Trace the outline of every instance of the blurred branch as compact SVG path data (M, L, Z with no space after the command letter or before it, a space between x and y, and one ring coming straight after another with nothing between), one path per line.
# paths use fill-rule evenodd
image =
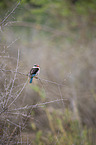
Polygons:
M20 21L9 21L11 22L7 22L4 26L17 26L28 27L32 28L32 27L37 29L40 30L44 30L50 32L52 32L53 34L54 30L54 29L50 27L44 25L36 24L35 24L31 22L26 22L22 21L24 22ZM57 29L57 31L58 31L58 30Z
M22 0L19 0L19 2L17 4L12 10L5 18L0 24L1 27L4 23L9 17L16 9L19 5L21 1Z
M60 94L63 106L64 107L65 106L63 101L63 97L61 92L60 85L58 85L58 89Z
M57 83L57 82L52 81L41 78L37 78L41 81L42 80L43 81L54 84L60 86L65 86L65 85Z
M10 44L6 47L8 48L12 45L18 40L21 38L20 37L16 38L13 42L12 40L11 44Z
M24 89L28 81L28 78L27 80L24 84L22 88L19 93L15 98L10 104L7 108L9 108L17 99L20 95Z
M37 77L34 78L41 80L39 81L42 83L41 81L43 81L54 84L60 86L65 86L65 85L57 83L57 82L52 81L41 78ZM15 73L17 73L21 75L29 76L29 74L21 73L23 72L18 72L11 70L0 69L0 71L10 72Z
M10 59L8 58L12 59L17 60L17 59L8 55L9 56L0 56L0 58L7 58ZM3 70L2 68L2 71L6 71L8 70ZM9 69L8 71L10 71ZM0 68L0 70L1 70L1 69Z
M21 126L15 123L14 123L8 119L7 120L8 122L16 126L17 127L21 128Z
M10 106L14 103L21 94L25 87L28 81L28 78L27 80L24 84L22 88L19 93L18 93L14 99L9 105L8 107L4 107L3 109L4 110L0 112L0 115L6 111L7 111ZM4 101L4 104L5 102L7 106L9 100L11 96L10 95L7 101ZM3 104L3 106L4 106L4 105Z
M30 115L18 112L12 112L8 111L10 112L6 112L12 115L18 115L29 118L32 118L32 116Z
M17 73L19 62L19 48L18 50L18 55L17 60L16 71L14 75L14 77L12 81L12 85L10 89L9 96L6 101L5 108L7 106L9 99L10 101L12 91L14 86L15 81L16 79Z
M52 39L53 37L62 36L67 36L68 34L68 30L67 32L55 29L48 26L39 24L35 24L31 22L26 22L22 21L24 22L20 21L9 21L11 22L7 22L4 26L14 26L25 27L34 28L38 30L38 31L42 31L43 29L43 31L52 33L52 37L51 35Z
M7 145L8 145L11 139L15 132L17 128L18 127L15 127L12 132L8 140ZM8 119L7 121L9 121Z
M18 108L10 110L7 112L14 111L23 110L33 108L31 109L39 107L44 107L45 105L53 103L62 101L67 100L69 99L64 98L66 99L58 99L46 102L42 103L39 103L38 105L38 103L34 105L29 105L31 106L26 105L25 107Z
M0 71L8 72L17 73L21 75L23 75L27 76L29 75L21 72L18 72L11 70L0 69Z

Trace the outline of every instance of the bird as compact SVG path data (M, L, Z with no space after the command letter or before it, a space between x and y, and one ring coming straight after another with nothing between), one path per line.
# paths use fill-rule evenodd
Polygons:
M34 65L30 71L29 75L30 79L30 82L31 84L34 77L37 78L38 78L37 75L39 74L40 70L40 69L39 65L35 64Z

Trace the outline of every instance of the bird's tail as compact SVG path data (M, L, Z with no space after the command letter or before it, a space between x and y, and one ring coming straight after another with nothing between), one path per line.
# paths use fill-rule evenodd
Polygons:
M31 83L32 83L33 77L31 77L30 82Z

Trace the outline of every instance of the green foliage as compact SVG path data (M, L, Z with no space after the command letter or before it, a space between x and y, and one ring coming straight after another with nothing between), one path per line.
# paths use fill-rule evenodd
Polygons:
M78 17L87 16L89 20L90 18L90 16L95 17L92 15L96 15L96 1L94 0L88 1L90 0L82 1L84 0L80 1L79 0L74 4L73 5L71 1L61 0L60 1L56 0L52 1L46 0L22 0L21 2L21 6L26 8L21 10L23 11L22 16L18 15L17 18L19 18L19 20L29 21L37 23L44 24L46 23L52 26L56 26L55 27L59 25L60 27L60 23L65 21L65 19L76 18L78 15ZM2 11L6 8L7 10L11 6L18 1L14 0L9 1L5 0L7 1L0 1L0 8ZM92 23L94 23L96 19L93 19ZM26 9L26 11L24 10Z
M40 139L41 139L42 135L42 131L41 130L37 132L36 135L35 143L38 145L42 145L42 143Z
M72 118L72 112L67 109L66 109L64 113L62 113L57 110L58 111L54 110L52 110L54 111L50 113L50 111L47 107L45 110L47 117L49 121L50 132L49 130L46 134L45 131L46 130L42 130L36 131L36 127L35 129L36 133L35 142L34 140L34 145L38 145L36 144L42 145L46 144L47 145L51 144L62 145L60 144L70 145L74 144L78 145L82 144L83 145L90 145L90 141L88 139L88 132L87 128L81 128L80 124L78 120ZM34 129L34 127L36 125L32 125Z
M84 15L88 15L94 12L96 13L96 1L88 1L90 2L84 1L80 1L82 2L78 2L76 5L76 9L77 13Z
M11 7L9 6L11 6L16 2L18 1L16 0L0 0L0 9L3 9L1 10L6 9Z
M34 131L36 130L36 126L34 122L33 123L32 121L31 126Z
M38 93L41 98L44 99L46 95L45 96L45 92L43 88L42 90L39 86L35 85L33 86L31 86L34 91Z

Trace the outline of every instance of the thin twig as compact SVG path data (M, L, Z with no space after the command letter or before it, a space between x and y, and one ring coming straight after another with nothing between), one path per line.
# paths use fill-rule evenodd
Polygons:
M28 76L29 75L21 72L18 72L11 70L0 69L0 71L9 72L16 73L22 75Z
M66 99L60 99L52 100L50 101L37 104L28 106L27 104L25 107L24 107L13 109L8 111L11 112L9 111L14 111L21 110L33 108L32 109L34 108L41 107L43 106L44 108L44 105L50 104L55 102L59 102L65 100L69 100L65 98Z
M9 56L0 56L0 58L3 58L10 59L8 58L12 59L17 60L17 59L8 55Z
M9 108L17 99L20 95L24 89L28 81L28 78L27 80L24 84L21 90L17 96L15 98L10 104L7 108Z
M11 44L10 44L6 47L8 48L12 45L18 40L21 38L20 37L16 38L13 42L12 40Z
M17 4L12 10L5 18L0 24L1 26L8 18L16 9L19 5L21 1L21 0L17 3Z
M6 104L5 107L7 105L9 100L10 100L12 91L13 89L16 78L18 69L19 61L19 48L18 50L18 55L17 60L16 71L14 75L13 82L12 80L12 85L10 90L8 99L6 100Z
M20 128L21 128L21 126L13 122L8 119L7 120L7 121L16 126Z
M50 83L61 86L65 86L65 85L57 83L57 82L52 81L40 78L37 79Z
M65 106L63 101L63 97L60 89L60 86L58 84L58 89L62 100L63 108Z
M22 22L20 21L11 21L7 22L4 26L6 26L11 25L15 23Z
M32 115L30 115L22 113L16 113L18 112L14 113L9 111L10 112L5 112L11 114L13 115L11 116L16 115L18 115L29 118L31 117L32 119Z
M11 139L15 132L17 128L18 127L15 127L12 132L8 140L7 145L8 145ZM8 119L7 121L9 121Z

